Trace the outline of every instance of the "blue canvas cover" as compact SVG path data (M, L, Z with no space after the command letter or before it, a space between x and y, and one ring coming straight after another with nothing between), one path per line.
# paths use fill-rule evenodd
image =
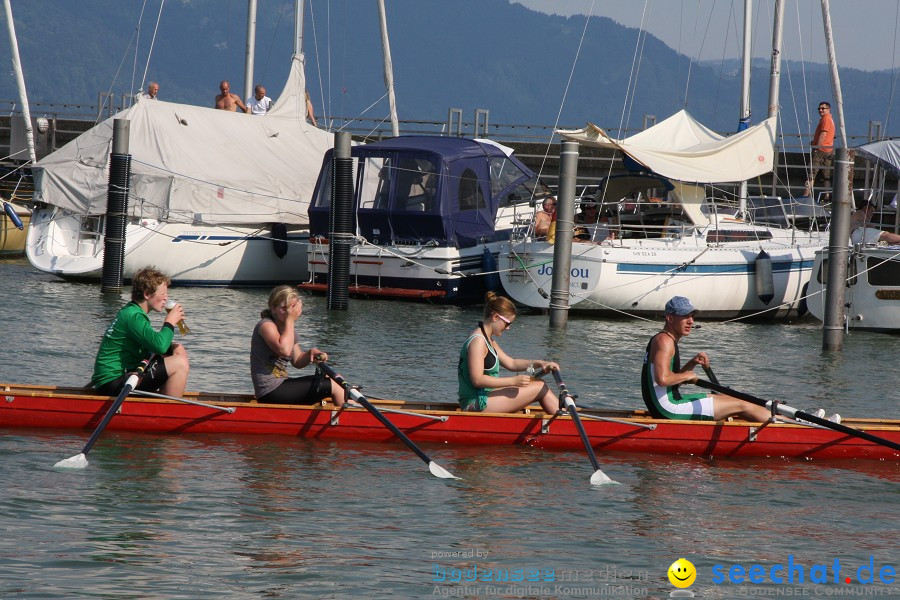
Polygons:
M350 151L354 161L354 210L358 234L375 244L433 244L443 246L465 247L495 239L495 218L499 207L505 204L530 200L529 182L535 179L534 173L518 160L491 143L461 138L426 136L403 136L371 144L354 146ZM311 235L327 237L330 202L333 152L329 151L325 157L309 212Z

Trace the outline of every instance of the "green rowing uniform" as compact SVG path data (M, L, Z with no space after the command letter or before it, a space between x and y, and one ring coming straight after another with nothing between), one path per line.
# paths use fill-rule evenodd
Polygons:
M174 327L166 322L160 331L155 330L152 326L148 315L139 305L132 301L119 310L115 318L106 330L97 353L91 385L96 388L119 377L123 374L132 370L150 353L165 354L171 346L174 336Z
M484 339L489 351L484 362L484 374L495 377L499 376L500 365L498 356L492 344L482 334L474 333L465 342L460 352L458 367L458 402L463 410L481 412L485 410L488 393L493 390L489 388L477 388L472 384L468 368L468 353L471 342L477 337Z
M657 335L668 335L665 331L652 337L646 348L642 369L641 382L642 395L649 411L654 418L681 420L714 420L714 399L706 393L682 394L677 386L667 387L656 384L655 369L649 359L650 349L653 341ZM674 373L680 372L681 368L678 345L675 341L675 350L669 369Z

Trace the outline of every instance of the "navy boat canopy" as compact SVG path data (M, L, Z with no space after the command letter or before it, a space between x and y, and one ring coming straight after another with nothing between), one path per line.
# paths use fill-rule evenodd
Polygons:
M441 246L466 247L498 239L495 229L495 218L500 207L529 201L533 198L536 178L532 171L500 146L487 141L450 137L424 136L402 136L379 142L352 147L354 182L354 202L355 224L358 234L375 244L428 244ZM309 210L310 235L327 237L331 196L333 150L326 153Z

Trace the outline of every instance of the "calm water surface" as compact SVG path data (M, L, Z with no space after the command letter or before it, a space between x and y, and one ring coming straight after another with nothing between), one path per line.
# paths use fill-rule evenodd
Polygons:
M850 594L900 598L900 584L878 584L877 571L886 564L900 572L900 465L896 462L707 460L695 457L600 455L603 470L622 485L591 488L589 463L583 453L547 452L529 448L425 446L426 453L462 479L448 482L431 477L420 460L403 446L236 435L174 437L108 432L101 437L84 471L53 470L54 462L77 453L87 439L86 432L0 430L0 598L294 598L298 597L667 598L671 589L665 569L682 555L697 566L696 596L706 598ZM683 354L708 350L720 381L747 392L850 415L898 416L897 337L858 333L847 336L843 353L821 354L821 330L811 322L791 325L704 324L682 343ZM458 348L479 317L480 309L351 300L350 311L329 313L322 298L306 297L299 329L304 343L327 349L345 377L375 397L454 399ZM3 308L0 382L82 384L88 382L101 332L128 296L103 298L95 285L68 283L33 271L26 261L0 261L0 304ZM565 332L549 331L545 315L521 315L500 342L509 354L560 360L569 385L585 406L639 407L640 356L657 323L572 318ZM192 360L189 390L249 392L249 336L268 291L174 288L170 295L184 305L193 334L184 338ZM806 566L803 584L713 584L713 567L752 566L789 562ZM860 586L856 571L872 557L877 582ZM828 564L828 584L810 582L810 569ZM833 584L835 559L852 584ZM485 582L500 569L508 572L510 582Z

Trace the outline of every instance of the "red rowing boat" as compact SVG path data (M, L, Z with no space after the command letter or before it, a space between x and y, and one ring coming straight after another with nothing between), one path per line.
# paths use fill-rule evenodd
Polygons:
M898 451L845 433L791 422L751 423L735 420L715 422L657 420L642 411L579 409L578 413L594 450L600 453L611 451L695 455L705 457L747 457L899 460ZM328 401L315 405L277 405L257 403L251 395L188 393L183 402L162 398L128 397L108 425L108 429L169 434L220 433L279 435L328 439L348 439L380 442L395 441L394 435L364 408L353 407L337 410ZM381 400L370 399L403 433L416 442L501 445L525 445L546 449L581 450L585 449L572 419L568 415L549 416L536 407L512 414L461 412L456 404ZM110 397L93 395L85 388L1 384L0 428L59 428L93 432L114 400ZM900 444L900 420L845 418L842 424Z

